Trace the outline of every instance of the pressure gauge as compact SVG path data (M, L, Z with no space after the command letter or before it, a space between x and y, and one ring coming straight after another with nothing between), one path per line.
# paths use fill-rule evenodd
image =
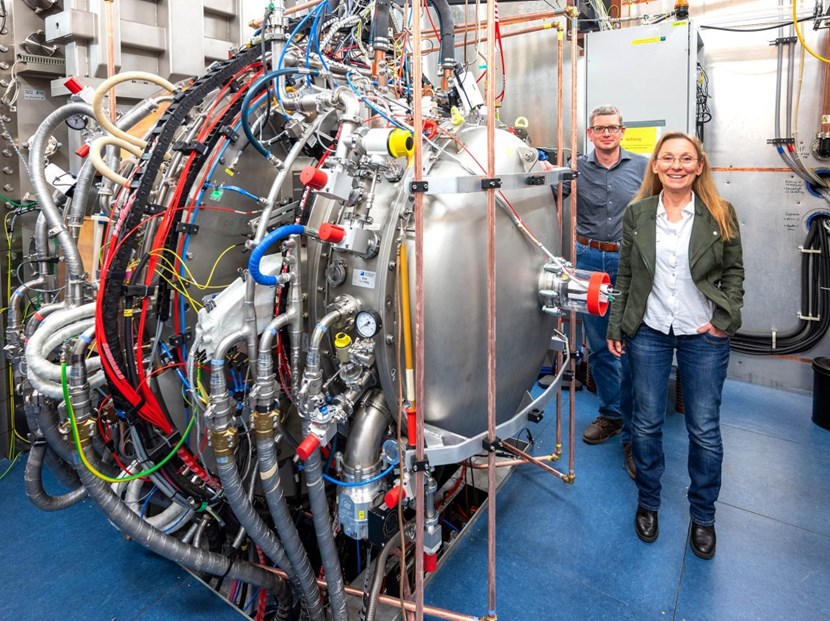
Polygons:
M361 311L356 315L355 322L355 326L358 334L363 338L371 338L375 336L379 330L382 324L380 315L375 310L368 310L366 311Z
M65 121L69 128L79 131L86 128L88 123L88 118L84 115L79 114L68 117Z

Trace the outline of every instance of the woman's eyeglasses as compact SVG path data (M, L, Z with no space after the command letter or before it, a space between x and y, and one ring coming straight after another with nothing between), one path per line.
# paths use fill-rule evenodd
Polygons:
M691 156L683 156L677 157L666 155L657 158L657 161L667 168L673 166L674 162L678 161L682 167L693 167L699 159Z

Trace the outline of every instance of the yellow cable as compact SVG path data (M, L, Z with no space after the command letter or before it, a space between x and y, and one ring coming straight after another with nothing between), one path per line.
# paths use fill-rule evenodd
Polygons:
M820 61L830 64L830 60L819 55L810 48L804 40L801 33L797 17L797 4L796 0L792 0L793 23L798 40L807 52Z
M212 288L217 289L224 289L228 285L212 285L210 284L220 261L230 250L239 246L241 244L233 244L228 247L218 256L211 269L208 276L207 281L204 285L199 284L183 259L173 250L166 248L162 248L152 251L150 254L165 262L171 272L178 275L182 282L187 282L200 290L204 290ZM158 254L158 251L166 252L171 254L178 260L188 276L189 280L182 279L180 274L176 270L174 264L161 254Z

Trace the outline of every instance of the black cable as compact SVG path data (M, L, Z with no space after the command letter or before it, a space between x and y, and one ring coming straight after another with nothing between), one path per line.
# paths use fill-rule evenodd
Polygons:
M759 28L733 28L713 26L699 25L700 29L714 30L730 32L759 32L781 28L792 25L793 21L788 21L783 23ZM813 16L797 19L798 23L813 20Z
M758 335L738 333L732 338L731 347L733 351L750 355L774 355L799 353L809 350L822 340L830 328L830 230L830 216L822 214L813 217L810 221L810 229L803 247L806 251L802 256L801 283L801 305L800 312L816 320L801 319L796 329L783 335L776 335L774 343L772 335Z

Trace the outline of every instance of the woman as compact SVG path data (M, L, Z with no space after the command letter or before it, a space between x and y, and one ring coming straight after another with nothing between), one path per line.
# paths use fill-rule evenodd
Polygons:
M744 274L739 227L733 206L717 194L709 164L699 139L679 132L670 132L661 137L654 151L642 185L625 214L617 286L621 293L613 303L607 336L609 350L619 357L625 348L630 362L635 404L632 417L633 449L639 498L634 524L639 539L651 544L659 535L658 516L664 459L662 435L669 374L675 353L682 385L686 425L689 436L688 470L691 481L688 491L691 519L690 547L700 558L711 559L716 552L715 507L721 484L722 446L718 413L729 357L729 335L740 329Z

